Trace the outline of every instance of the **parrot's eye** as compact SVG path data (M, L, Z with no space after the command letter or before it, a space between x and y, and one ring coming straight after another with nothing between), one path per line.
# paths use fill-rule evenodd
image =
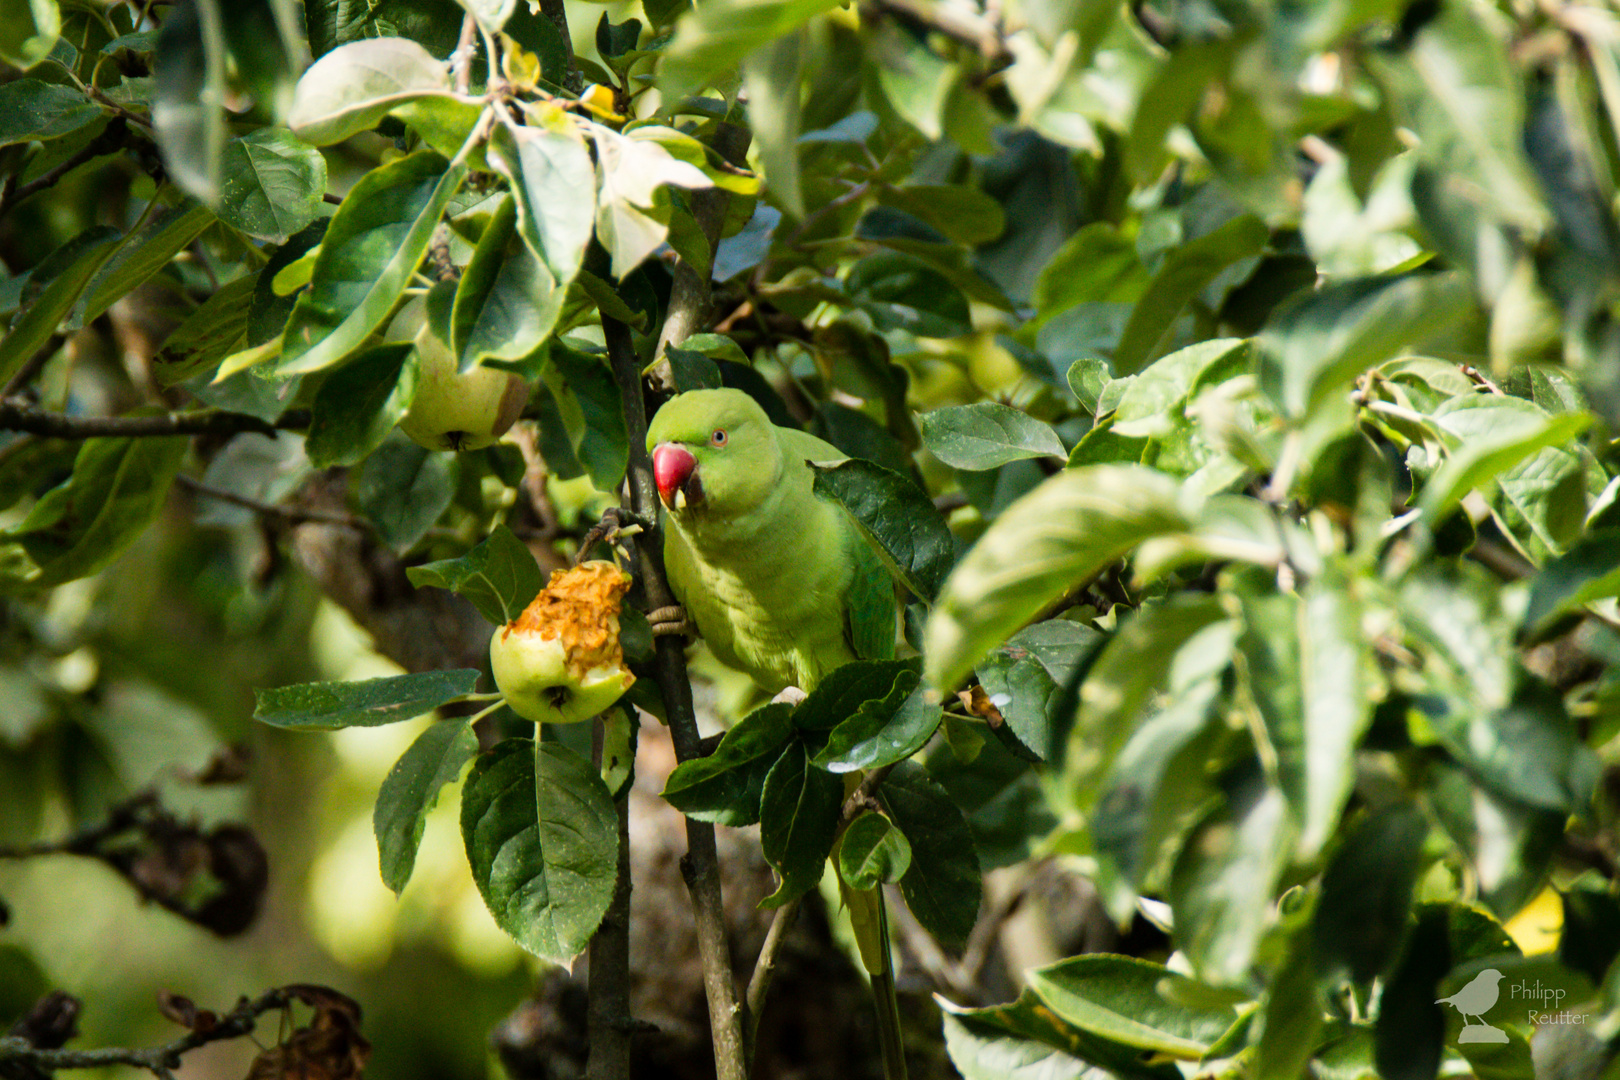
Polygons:
M711 434L710 441L712 446L718 447L722 447L727 444L729 437L727 431L723 429L715 429Z

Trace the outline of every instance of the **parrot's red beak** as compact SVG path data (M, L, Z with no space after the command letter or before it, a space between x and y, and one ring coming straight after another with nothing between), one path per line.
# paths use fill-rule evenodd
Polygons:
M697 466L696 458L683 446L673 443L661 443L654 450L652 456L655 482L661 499L666 506L679 510L684 509L688 495L687 486Z

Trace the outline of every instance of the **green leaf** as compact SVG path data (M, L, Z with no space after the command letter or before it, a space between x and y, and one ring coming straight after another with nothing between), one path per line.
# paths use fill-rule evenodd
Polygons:
M132 290L147 281L170 264L176 255L190 246L216 218L208 208L187 198L180 205L161 211L153 216L137 231L129 234L109 260L100 268L73 311L73 323L86 326Z
M1178 425L1185 424L1185 409L1200 389L1247 371L1249 366L1249 343L1242 339L1219 338L1197 343L1163 357L1135 375L1117 382L1123 388L1114 406L1113 433L1128 437L1168 437Z
M1596 531L1582 539L1562 556L1547 563L1531 581L1529 600L1521 624L1523 632L1534 635L1546 630L1564 616L1578 611L1587 604L1620 595L1620 530L1610 528Z
M667 101L675 101L697 92L715 77L738 66L750 54L802 26L812 18L836 6L836 0L713 0L696 6L677 22L675 39L665 51L658 81Z
M910 911L922 926L948 947L961 948L977 920L982 887L981 871L972 836L962 812L951 798L917 763L900 761L878 789L877 798L889 820L904 834L912 850L912 864L900 880L900 889Z
M449 506L455 493L455 482L451 464L446 455L432 451L402 437L386 440L364 463L357 480L355 496L357 508L375 523L381 536L389 545L402 552L414 546Z
M760 819L761 796L767 775L793 737L792 706L776 703L759 707L729 730L711 755L679 763L666 782L662 797L681 812L697 820L737 827L753 824Z
M708 188L714 185L700 169L675 157L657 141L657 131L644 127L627 136L593 123L587 129L597 148L596 238L612 256L611 273L622 280L664 242L667 231L667 213L659 218L648 213L656 207L656 190L666 183L685 188Z
M994 652L977 666L976 672L989 701L999 712L1004 723L996 727L995 732L1020 756L1040 761L1051 761L1058 748L1055 718L1050 715L1050 709L1060 690L1043 665L1020 650L1004 647Z
M443 588L463 595L497 628L516 619L545 586L545 578L529 549L503 524L495 527L488 537L460 558L428 563L406 569L407 577L413 586Z
M617 385L601 357L578 352L553 338L548 347L542 378L554 396L575 454L599 490L616 491L625 474L629 458L629 447Z
M526 950L553 963L567 964L586 947L611 902L617 876L617 814L600 776L579 756L561 745L509 738L478 758L463 789L461 826L474 880L497 924Z
M288 127L305 142L315 146L331 145L374 127L396 107L428 94L451 94L453 86L447 67L413 39L390 36L350 42L326 53L300 77L287 120Z
M1591 414L1571 412L1551 416L1532 403L1517 398L1498 395L1473 395L1446 401L1432 416L1447 438L1449 454L1445 462L1424 485L1419 503L1426 521L1432 526L1469 491L1483 486L1544 448L1565 445L1590 426Z
M326 160L316 149L283 130L263 127L250 135L232 140L223 150L218 211L219 219L259 240L282 243L316 218L323 203L327 178Z
M596 172L584 141L574 129L563 131L522 126L501 126L496 130L488 151L491 163L509 180L517 205L521 235L533 254L542 260L563 287L574 280L592 235L592 217L596 207Z
M1180 689L1132 734L1118 754L1098 796L1093 796L1089 787L1077 785L1078 808L1086 814L1094 797L1095 809L1087 813L1096 853L1111 860L1120 875L1140 892L1161 890L1170 864L1187 832L1217 805L1221 796L1207 772L1225 731L1219 722L1220 684L1214 676ZM1078 740L1070 755L1078 759L1078 776L1097 775L1097 767L1089 762L1090 746Z
M513 201L505 198L488 225L456 289L452 320L452 350L459 358L460 371L466 372L488 359L518 361L535 352L555 326L566 295L551 272L516 234L516 209Z
M318 58L346 43L373 38L398 36L422 43L434 56L448 56L457 46L464 13L459 5L437 0L371 0L365 3L351 3L344 0L310 0L304 5L307 33L311 51Z
M1486 20L1473 18L1468 12L1443 6L1419 31L1404 54L1393 53L1374 62L1373 69L1385 83L1399 123L1423 134L1418 157L1453 178L1448 183L1467 186L1470 200L1483 205L1497 218L1533 236L1547 226L1549 214L1525 156L1521 134L1525 125L1525 89L1520 67L1508 51L1507 37Z
M748 116L765 176L773 196L784 210L795 218L803 219L806 213L800 177L798 140L801 126L801 70L806 50L806 34L801 30L782 35L752 51L743 64L743 82L749 101Z
M1325 398L1342 393L1361 373L1393 357L1401 349L1447 330L1473 308L1472 287L1459 272L1397 278L1369 278L1327 285L1279 306L1259 339L1261 386L1283 414L1296 419L1309 415Z
M379 789L372 819L379 849L379 867L383 883L398 895L410 880L428 812L436 804L441 788L458 777L464 765L478 753L478 741L471 727L462 720L452 719L433 724L424 731L397 761Z
M155 63L155 90L152 105L153 127L168 176L185 191L208 204L219 198L220 161L228 135L225 116L228 62L224 15L217 0L197 0L177 6L162 23Z
M418 673L367 680L314 683L256 690L254 718L276 727L303 730L332 730L355 726L370 727L413 719L474 692L479 676L478 670L467 669Z
M867 256L852 267L844 281L846 291L871 317L880 331L900 329L917 336L934 337L955 337L972 329L966 297L947 277L916 257L896 251L884 251Z
M1313 967L1308 935L1296 933L1289 938L1289 952L1272 977L1261 1008L1261 1032L1255 1054L1254 1080L1294 1080L1308 1073L1308 1067L1322 1039L1324 1008ZM1319 1074L1328 1074L1328 1069L1319 1066Z
M971 1009L936 998L943 1009L947 1049L953 1062L967 1080L1096 1080L1098 1065L1110 1075L1135 1080L1176 1080L1182 1075L1170 1061L1148 1062L1137 1049L1107 1039L1063 1021L1031 989L1025 988L1014 1003Z
M1149 279L1139 260L1134 244L1111 223L1097 222L1081 228L1056 251L1040 272L1032 299L1037 314L1023 333L1031 337L1056 316L1084 304L1109 303L1119 304L1134 303L1141 295Z
M434 228L467 172L466 165L449 166L439 154L425 150L371 170L356 183L334 214L321 246L309 288L300 295L287 322L284 347L276 371L283 376L317 371L342 361L385 322L427 249Z
M793 711L793 723L799 730L813 732L830 730L857 714L863 703L888 698L916 669L916 662L905 660L864 660L840 665L829 672ZM896 702L912 688L907 686Z
M1168 896L1175 916L1176 939L1201 979L1223 987L1244 984L1260 940L1275 918L1274 889L1294 845L1285 796L1253 774L1239 778L1228 787L1226 803L1193 832L1174 868Z
M1125 956L1088 955L1074 957L1027 973L1031 988L1060 1018L1084 1030L1114 1042L1182 1060L1195 1060L1204 1055L1239 1018L1231 1006L1195 1007L1184 1002L1209 993L1197 983L1158 964Z
M1330 573L1312 580L1297 597L1279 592L1244 606L1249 628L1242 645L1248 661L1247 680L1278 758L1280 781L1297 817L1300 830L1296 855L1300 860L1312 860L1333 835L1355 779L1355 748L1371 720L1371 706L1377 689L1376 670L1362 626L1361 608L1339 576Z
M1358 823L1335 853L1324 874L1313 926L1315 949L1319 973L1327 977L1346 970L1354 981L1365 984L1384 972L1395 959L1409 924L1414 889L1424 864L1423 844L1429 833L1429 822L1418 806L1399 801L1375 810Z
M160 515L173 479L185 455L189 440L183 437L154 438L98 438L86 440L77 452L71 476L41 497L22 521L0 532L0 542L17 545L26 557L27 567L9 574L30 589L44 588L91 575L108 565L143 533Z
M1065 591L1100 572L1150 537L1185 530L1189 519L1179 487L1172 477L1138 466L1102 465L1069 470L1050 478L1008 507L960 562L947 581L924 631L925 677L932 686L947 690L955 687L984 653Z
M57 43L61 27L60 13L57 0L27 0L27 3L9 4L0 15L0 60L21 70L27 70L48 56Z
M417 389L418 371L413 344L405 342L377 346L366 351L324 380L314 396L304 451L315 468L354 465L376 451L406 412Z
M69 241L50 255L36 268L32 281L45 283L39 294L28 307L12 320L10 330L0 342L0 385L9 380L54 334L92 278L119 248L123 239L117 231L105 226L95 226Z
M881 814L866 810L851 823L840 840L837 857L838 873L850 887L860 891L898 882L909 868L911 857L910 847L904 836Z
M246 340L257 279L257 274L247 274L223 285L193 311L163 341L155 358L154 370L160 383L167 387L176 385L212 369Z
M1266 226L1253 215L1242 215L1203 236L1172 249L1134 307L1113 355L1114 372L1124 375L1135 371L1151 358L1185 307L1218 275L1236 262L1258 256L1270 238Z
M1006 227L1005 214L1000 202L976 188L954 184L946 185L917 184L901 187L885 187L877 194L881 203L904 211L936 229L953 241L969 245L988 243L1000 237Z
M74 87L48 83L32 78L20 78L0 86L0 147L35 141L51 140L72 134L103 118L107 114L103 108Z
M863 702L856 712L831 730L826 746L813 758L813 764L836 774L873 769L908 758L922 748L940 724L943 713L938 703L929 703L914 670L905 670L895 681L893 688L885 697Z
M924 601L933 601L955 558L955 544L942 516L926 493L910 479L868 461L851 459L831 465L812 464L814 491L819 496L832 499L844 508L864 539L888 568L907 588Z
M797 898L817 885L835 841L844 794L844 780L812 766L802 742L791 743L766 775L760 799L760 835L764 857L778 873L779 888L760 902L760 908L776 908Z
M1445 1048L1446 1020L1439 987L1452 962L1445 906L1436 904L1420 906L1415 924L1407 935L1403 957L1382 987L1375 1031L1375 1054L1378 1076L1397 1080L1430 1080L1437 1076Z
M678 393L690 390L719 388L723 385L722 378L718 365L703 353L671 345L666 347L664 355L669 362Z
M996 402L985 401L965 406L948 406L922 414L920 426L925 445L940 460L951 467L970 471L992 469L1012 461L1045 456L1065 458L1066 452L1052 427L1021 411Z

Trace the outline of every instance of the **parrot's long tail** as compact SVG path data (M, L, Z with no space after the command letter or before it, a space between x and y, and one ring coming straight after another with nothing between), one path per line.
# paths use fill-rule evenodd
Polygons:
M875 1001L878 1032L885 1080L908 1080L903 1043L885 901L880 887L876 892L877 919L880 931L882 970L870 975Z
M903 1080L907 1078L886 907L881 886L868 890L852 890L839 878L840 891L851 919L851 925L863 964L869 976L874 995L875 1012L885 1080Z

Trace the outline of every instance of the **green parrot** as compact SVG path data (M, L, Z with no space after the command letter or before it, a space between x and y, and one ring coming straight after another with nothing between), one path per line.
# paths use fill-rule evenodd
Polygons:
M659 495L666 509L664 556L670 585L698 632L723 664L748 674L764 691L774 693L791 686L809 692L830 670L855 659L888 659L894 655L897 608L891 578L840 505L815 496L807 460L831 461L845 458L835 447L805 432L773 426L763 409L747 394L733 389L687 391L670 400L657 412L646 435Z
M751 396L734 389L688 391L668 401L655 416L646 435L660 498L666 509L664 555L669 581L687 616L721 662L748 674L761 689L773 693L793 688L807 693L835 667L859 659L889 659L894 655L897 605L889 574L839 505L814 495L812 471L805 462L842 460L845 456L827 442L803 432L775 426ZM850 889L839 881L863 962L873 982L886 1078L905 1077L886 916L880 892ZM851 773L846 782L852 789L861 776Z

